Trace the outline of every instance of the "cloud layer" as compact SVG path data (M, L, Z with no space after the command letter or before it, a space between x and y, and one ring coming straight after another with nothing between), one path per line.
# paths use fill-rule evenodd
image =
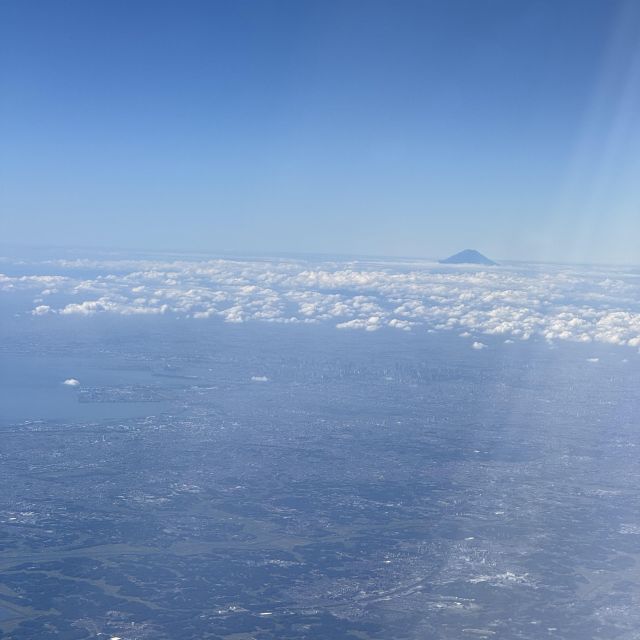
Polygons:
M508 340L541 337L550 340L566 340L640 346L640 273L631 269L510 266L490 268L448 267L427 262L389 261L366 262L358 261L248 260L219 259L215 260L59 260L38 264L38 270L49 270L49 275L0 276L0 291L7 293L23 291L33 292L32 315L91 316L99 314L140 315L171 314L195 320L217 317L227 322L332 323L337 329L375 331L386 327L402 330L455 331L462 335L499 335ZM482 349L486 345L476 340L473 348Z

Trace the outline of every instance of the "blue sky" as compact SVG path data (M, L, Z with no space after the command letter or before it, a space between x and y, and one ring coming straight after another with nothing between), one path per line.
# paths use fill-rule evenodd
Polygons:
M106 1L12 2L0 1L0 200L3 243L46 244L252 253L307 252L438 257L472 246L495 258L640 262L640 3L609 0L330 1Z

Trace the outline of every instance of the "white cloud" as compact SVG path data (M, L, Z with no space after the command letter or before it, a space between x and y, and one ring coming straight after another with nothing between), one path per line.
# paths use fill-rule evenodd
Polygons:
M375 331L381 328L381 318L378 316L374 316L367 318L360 318L336 324L337 329L363 329L367 331Z
M330 323L340 329L374 331L391 328L404 330L453 331L465 337L484 335L501 336L506 343L538 337L550 341L596 342L640 348L640 273L606 268L577 270L569 267L504 267L480 271L469 268L449 269L423 261L368 262L348 261L315 262L300 260L215 260L161 260L55 261L38 265L42 269L93 270L101 274L91 278L52 275L16 276L0 275L0 290L8 293L34 290L43 295L55 291L58 304L39 304L28 312L37 316L51 314L93 316L99 314L136 315L171 314L200 321L217 318L227 322Z
M49 314L53 312L52 308L48 305L38 305L31 311L32 315L37 316L41 316Z
M416 324L406 320L401 320L397 318L392 318L388 323L389 326L395 328L407 331L411 331L411 327Z
M116 306L115 304L108 301L98 300L90 300L80 303L74 303L68 304L59 311L60 314L65 315L92 315L96 313L112 310L115 310Z
M487 348L487 345L483 343L478 341L474 341L472 345L471 345L473 349L477 350L481 350Z
M63 384L69 386L75 387L80 385L80 381L74 378L69 378L65 380L64 380Z

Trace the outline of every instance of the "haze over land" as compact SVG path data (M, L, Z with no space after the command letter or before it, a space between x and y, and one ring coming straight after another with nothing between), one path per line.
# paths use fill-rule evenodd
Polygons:
M3 259L0 280L0 433L2 437L0 512L0 635L9 639L238 640L239 636L275 640L448 640L452 638L615 640L635 638L640 620L640 589L636 567L639 529L637 396L640 377L640 270L632 269L502 264L500 268L415 261L153 257L113 254L100 258Z

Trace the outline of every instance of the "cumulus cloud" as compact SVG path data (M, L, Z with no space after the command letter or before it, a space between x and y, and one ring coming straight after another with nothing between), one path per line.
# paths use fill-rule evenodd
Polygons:
M41 316L46 315L53 312L53 309L48 305L38 305L31 311L32 315L37 316Z
M103 311L113 311L116 309L116 305L108 301L96 300L90 300L80 303L71 303L59 310L59 313L65 315L91 315Z
M476 350L481 350L487 348L487 345L483 343L478 341L474 341L472 344L472 348Z
M339 329L363 329L367 331L376 331L382 327L380 316L372 316L367 318L359 318L344 322L341 322L335 325Z
M56 313L62 316L129 315L171 314L198 322L217 318L230 323L260 322L283 323L329 323L342 330L454 331L464 337L487 335L500 336L505 343L537 337L551 342L561 340L640 347L640 272L610 268L579 269L567 267L517 266L492 269L450 268L423 261L368 261L241 260L219 259L211 260L61 260L40 264L41 269L51 269L52 275L24 276L0 275L0 290L10 293L31 290L41 295L55 291L57 304L39 304L29 311L36 317ZM99 274L89 279L80 276L88 270ZM54 274L56 269L65 269L65 277ZM69 276L76 269L79 277Z
M64 380L63 384L67 386L76 387L80 385L80 381L74 378L69 378L65 380Z

